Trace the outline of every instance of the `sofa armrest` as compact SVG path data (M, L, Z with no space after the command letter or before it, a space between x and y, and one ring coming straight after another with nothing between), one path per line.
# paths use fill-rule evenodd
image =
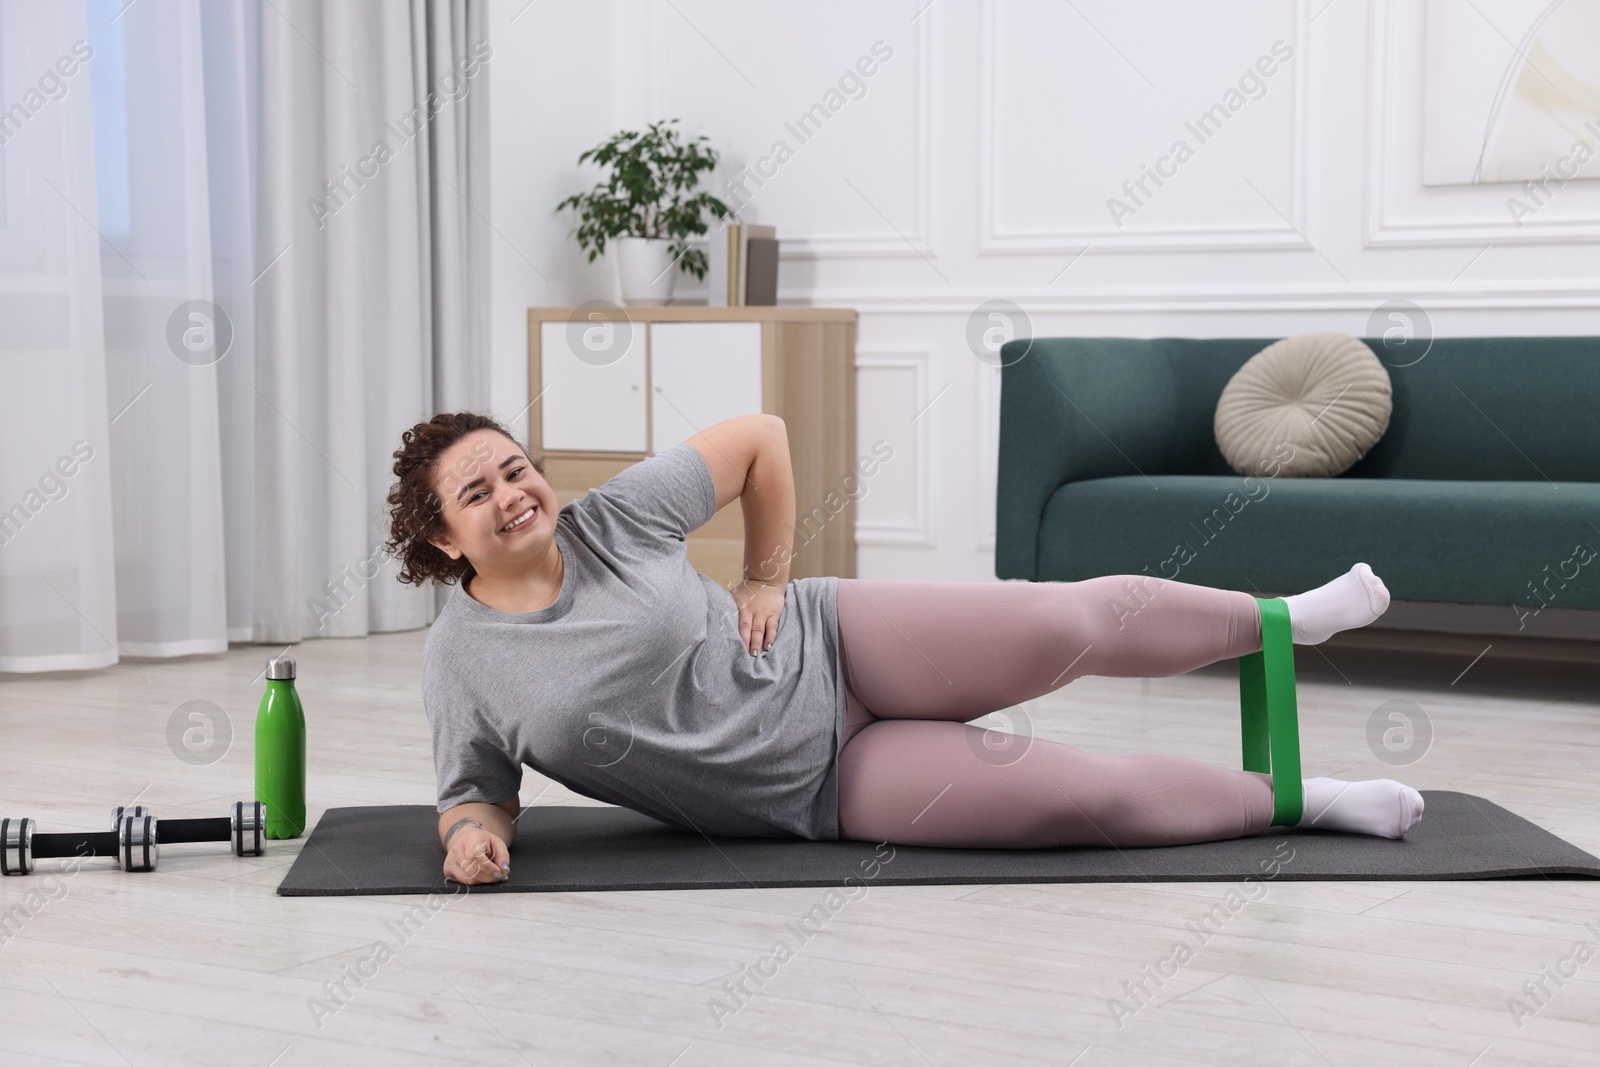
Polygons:
M1114 476L1170 473L1178 405L1178 384L1170 356L1159 341L1124 338L1051 338L1010 342L1001 348L1002 378L998 457L995 568L997 578L1038 580L1038 536L1046 504L1058 488L1072 481Z

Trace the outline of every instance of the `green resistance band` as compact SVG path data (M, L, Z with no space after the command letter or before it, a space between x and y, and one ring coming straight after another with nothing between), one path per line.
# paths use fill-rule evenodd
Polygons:
M1288 607L1282 598L1256 599L1260 609L1262 650L1239 658L1243 763L1244 770L1271 774L1274 792L1274 816L1271 825L1296 825L1303 814L1303 796L1291 628Z

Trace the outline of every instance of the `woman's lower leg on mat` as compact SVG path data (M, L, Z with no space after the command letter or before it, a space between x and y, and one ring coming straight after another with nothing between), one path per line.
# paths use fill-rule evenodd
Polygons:
M841 837L954 847L1144 846L1217 840L1260 832L1272 819L1271 777L1162 753L1098 756L1040 738L1018 737L996 747L993 733L965 722L1034 698L1087 674L1133 677L1168 676L1260 649L1259 614L1253 596L1144 576L1115 575L1078 582L976 583L840 579L837 598L848 713L839 771Z

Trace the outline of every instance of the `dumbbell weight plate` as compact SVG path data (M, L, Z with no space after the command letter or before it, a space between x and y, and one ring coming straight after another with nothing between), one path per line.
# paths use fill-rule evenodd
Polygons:
M28 818L0 818L0 875L23 875L31 873L34 867L32 852L32 838L35 827L35 820Z
M125 815L145 816L150 814L149 810L143 805L134 805L132 806L117 806L113 811L110 828L114 830L118 829Z
M233 802L230 818L232 850L236 856L256 856L264 854L263 841L265 818L265 804L259 801L251 802Z
M158 863L157 820L151 815L125 815L118 828L118 863L124 871L154 871Z

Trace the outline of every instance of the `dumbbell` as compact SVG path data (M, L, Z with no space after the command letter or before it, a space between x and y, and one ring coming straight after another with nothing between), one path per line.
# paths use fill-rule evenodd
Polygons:
M159 819L159 834L162 843L169 844L227 841L236 857L263 855L266 816L265 803L258 801L233 803L227 816L209 818Z
M36 823L31 819L0 819L0 874L8 875L32 873L34 858L54 858L78 855L87 847L91 854L111 853L116 855L120 866L127 870L154 870L158 848L153 829L143 821L130 823L126 835L121 832L124 818L144 820L150 814L144 805L117 806L113 811L110 832L85 835L40 835L35 847Z
M262 855L266 807L260 802L234 802L227 817L159 820L148 814L137 814L133 808L122 811L116 830L84 834L57 833L39 834L33 819L0 819L0 875L23 875L32 872L35 859L80 856L87 847L91 854L113 854L124 871L147 871L156 869L160 839L169 844L228 841L236 856Z
M119 827L124 815L146 816L152 813L143 805L134 805L132 806L118 806L114 808L110 822L110 828L114 830Z
M113 855L122 869L128 871L153 871L158 861L158 846L156 836L156 820L152 815L125 813L114 830L86 833L37 833L35 820L28 818L0 818L0 875L25 875L33 872L35 859L76 857L83 858L87 855Z

